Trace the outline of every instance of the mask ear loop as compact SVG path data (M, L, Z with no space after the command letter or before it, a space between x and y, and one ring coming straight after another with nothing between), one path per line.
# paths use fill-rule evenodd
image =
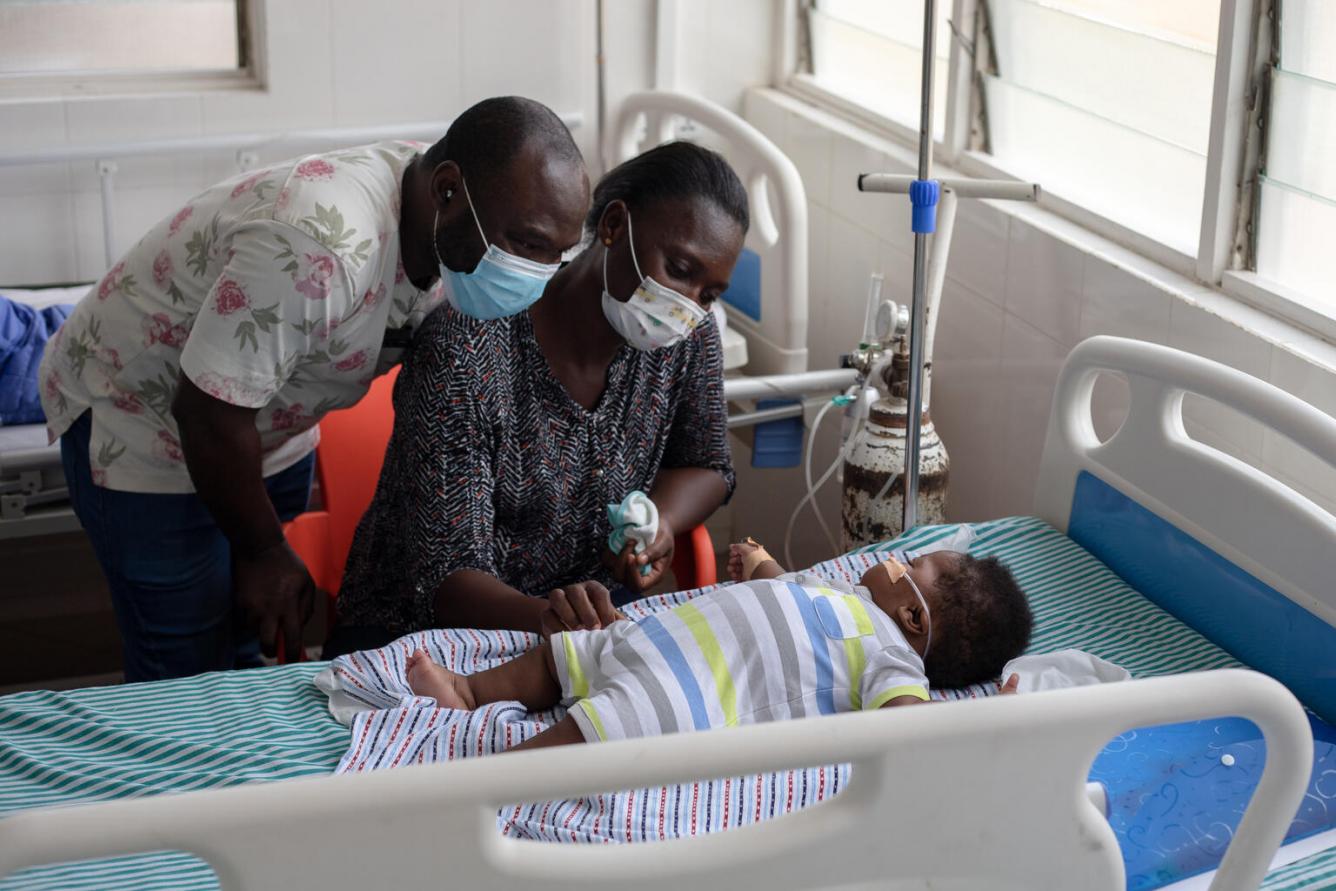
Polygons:
M491 246L481 226L480 222L469 193L466 182L461 172L461 183L467 202L485 248L486 249Z
M437 208L434 215L432 239L433 250L439 265L443 267L445 265L439 251L438 239L439 229L439 208Z
M916 595L923 609L927 628L927 637L923 654L925 661L931 646L932 628L931 614L925 598L911 576L907 573L902 577L910 586Z
M628 243L634 267L636 272L642 283L646 277L642 273L639 267L634 246L633 232L629 208L626 213L628 236Z

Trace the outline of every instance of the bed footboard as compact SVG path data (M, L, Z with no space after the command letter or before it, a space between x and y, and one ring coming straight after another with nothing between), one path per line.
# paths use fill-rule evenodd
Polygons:
M511 888L532 880L553 891L635 887L639 889L872 887L957 889L1044 888L1123 889L1123 866L1115 835L1085 794L1086 774L1099 748L1130 727L1229 715L1253 720L1266 736L1267 756L1261 782L1211 888L1256 888L1303 795L1311 765L1312 743L1303 709L1282 685L1253 671L1229 670L1071 690L776 723L721 731L509 754L448 764L23 812L0 820L0 876L28 866L152 851L183 850L211 864L225 889L289 887L354 888L440 884L471 889ZM504 805L834 762L853 763L850 787L831 801L766 823L705 837L632 845L554 845L501 837L496 812Z

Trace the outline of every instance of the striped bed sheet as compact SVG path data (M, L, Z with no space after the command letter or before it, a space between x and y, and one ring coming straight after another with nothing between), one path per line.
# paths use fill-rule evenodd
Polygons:
M146 684L62 692L33 692L0 697L0 815L27 808L269 781L331 772L354 752L358 739L329 715L325 697L311 681L324 664L307 664ZM1030 597L1037 619L1032 651L1079 647L1125 666L1138 677L1237 665L1231 658L1136 594L1069 539L1035 519L1013 518L976 525L975 553L997 554L1012 567ZM0 891L67 889L215 889L218 881L206 864L186 854L168 852L25 870L0 882ZM1264 887L1271 891L1336 886L1336 847L1271 872ZM695 788L698 812L710 808L709 825L740 825L754 813L748 791L731 784L701 799L702 783ZM470 664L481 665L526 644L523 635L459 632L456 658L467 651ZM512 833L565 839L551 804L511 821ZM838 789L838 770L814 768L796 773L795 797L830 795ZM896 546L915 547L950 531L930 528L902 538ZM865 549L840 560L847 572L873 561L875 549ZM496 717L459 730L458 736L474 740L477 731L505 724ZM766 802L789 798L786 788L760 789ZM654 814L682 813L665 802L655 805ZM394 701L391 707L425 708L419 703ZM947 696L981 695L989 691L977 689ZM665 598L663 604L678 603L679 595ZM657 837L657 825L641 837Z

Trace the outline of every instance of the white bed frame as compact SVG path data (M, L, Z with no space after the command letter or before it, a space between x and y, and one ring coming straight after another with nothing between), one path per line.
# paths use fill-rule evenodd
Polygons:
M960 889L1039 888L1123 889L1125 881L1115 834L1084 792L1088 768L1106 741L1132 727L1229 715L1248 717L1264 732L1268 753L1262 779L1211 887L1215 890L1257 888L1304 794L1314 750L1305 712L1284 686L1257 672L1228 670L1021 696L779 723L705 733L500 755L471 761L17 813L0 821L0 875L37 864L163 850L193 852L215 868L224 888L415 886L446 881L451 887L508 888L529 880L557 890L637 886L642 889L851 887ZM1260 499L1255 472L1183 441L1177 406L1185 389L1218 399L1278 428L1329 461L1336 462L1336 422L1275 388L1205 360L1160 347L1101 336L1080 345L1069 358L1057 390L1038 497L1041 513L1061 526L1075 473L1086 468L1113 475L1126 491L1155 492L1145 503L1172 520L1191 524L1290 591L1310 591L1311 571L1336 542L1336 520L1298 498ZM853 763L853 782L835 799L764 824L700 838L622 846L563 846L501 838L496 827L496 810L508 804L833 762ZM1265 526L1328 543L1307 565L1272 563L1269 548L1245 550L1261 524L1254 522L1244 539L1209 511L1224 501L1266 510ZM1130 418L1112 442L1100 447L1089 424L1090 379L1097 369L1117 369L1132 382Z

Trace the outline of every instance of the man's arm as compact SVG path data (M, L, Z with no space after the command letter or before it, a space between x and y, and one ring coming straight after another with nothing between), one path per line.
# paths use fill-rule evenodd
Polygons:
M314 586L306 567L287 544L281 525L265 488L261 466L262 449L254 420L259 410L232 405L209 396L182 374L172 406L187 466L197 493L232 546L234 585L238 602L258 628L263 653L273 656L280 632L288 655L300 652L302 627L313 610Z

